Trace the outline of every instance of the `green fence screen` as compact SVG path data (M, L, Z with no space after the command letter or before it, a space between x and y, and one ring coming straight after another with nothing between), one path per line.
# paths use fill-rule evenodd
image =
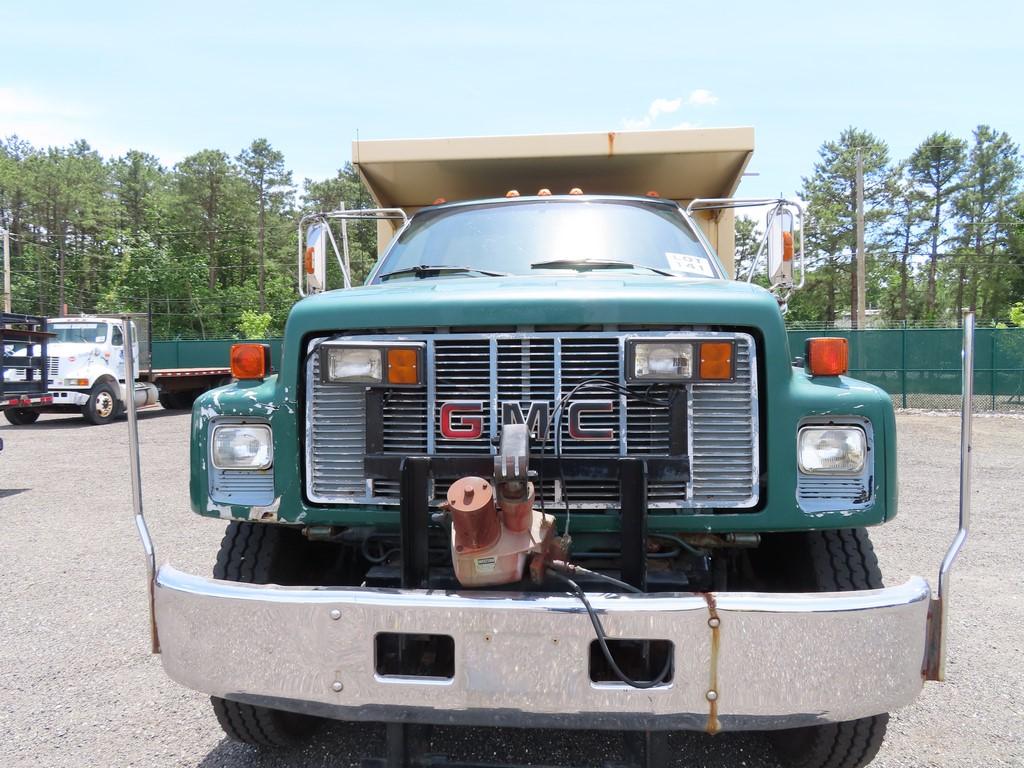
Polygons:
M895 406L903 408L960 409L962 333L960 329L907 329L853 331L835 329L789 331L791 355L802 356L806 338L817 336L841 336L849 339L851 375L879 386L892 395ZM979 410L1024 412L1024 328L985 328L976 330L975 351L975 408ZM227 366L230 346L238 340L181 340L153 342L153 368L217 367ZM281 339L265 339L271 345L272 359L277 369L281 346Z
M962 333L961 329L913 329L860 330L841 330L789 331L791 351L795 355L802 355L806 339L817 336L840 336L848 339L850 347L850 375L877 385L889 392L898 408L960 409ZM979 410L1024 411L1024 328L976 328L975 342L974 407Z

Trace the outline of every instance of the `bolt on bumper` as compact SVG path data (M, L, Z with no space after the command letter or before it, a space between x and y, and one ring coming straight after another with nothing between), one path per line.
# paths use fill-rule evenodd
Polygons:
M914 700L923 686L930 591L920 577L892 588L842 593L800 594L735 593L590 596L610 637L667 640L673 643L674 672L670 684L642 691L624 685L591 682L588 665L593 629L578 598L561 594L461 592L359 588L301 588L249 585L190 576L165 565L156 575L154 597L156 625L164 667L171 678L197 691L243 702L342 719L451 724L636 729L742 730L782 728L854 719L893 710ZM377 633L446 634L454 639L455 663L452 679L377 675L374 654Z

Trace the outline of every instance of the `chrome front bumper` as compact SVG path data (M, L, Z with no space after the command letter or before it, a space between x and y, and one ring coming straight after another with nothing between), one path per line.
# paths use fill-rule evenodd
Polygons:
M912 702L922 689L930 595L928 583L916 577L902 585L881 590L815 594L722 593L709 594L595 595L590 598L610 637L669 640L674 644L674 674L670 684L649 690L591 682L587 661L594 631L579 600L568 595L339 588L322 589L248 585L190 576L165 565L156 573L154 593L155 622L163 664L170 677L189 688L233 700L343 719L491 725L633 729L741 730L781 728L852 719L887 712ZM375 673L375 634L383 632L442 634L455 639L454 678L383 677Z

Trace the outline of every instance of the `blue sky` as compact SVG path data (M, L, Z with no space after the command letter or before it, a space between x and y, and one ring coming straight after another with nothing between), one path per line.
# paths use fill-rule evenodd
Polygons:
M975 125L986 122L1024 142L1024 3L1010 2L714 3L655 2L375 3L255 2L6 2L0 73L0 134L17 133L38 145L63 144L81 136L107 155L135 148L154 153L169 165L204 147L222 148L232 154L260 135L283 151L297 178L327 176L349 158L351 139L476 135L676 127L755 126L757 150L740 193L754 195L792 194L811 170L819 145L850 124L869 129L888 142L894 156L903 157L932 130L947 130L967 138Z

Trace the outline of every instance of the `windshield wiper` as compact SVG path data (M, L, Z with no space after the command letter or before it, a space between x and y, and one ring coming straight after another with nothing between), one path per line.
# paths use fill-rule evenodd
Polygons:
M624 268L643 269L665 276L674 277L673 273L643 264L636 264L624 261L614 260L580 259L558 259L531 263L531 269L620 269Z
M467 266L441 265L419 265L393 271L378 276L379 281L383 281L397 277L412 275L418 278L423 278L434 275L447 274L466 274L496 277L503 276L509 276L509 273L495 272Z

